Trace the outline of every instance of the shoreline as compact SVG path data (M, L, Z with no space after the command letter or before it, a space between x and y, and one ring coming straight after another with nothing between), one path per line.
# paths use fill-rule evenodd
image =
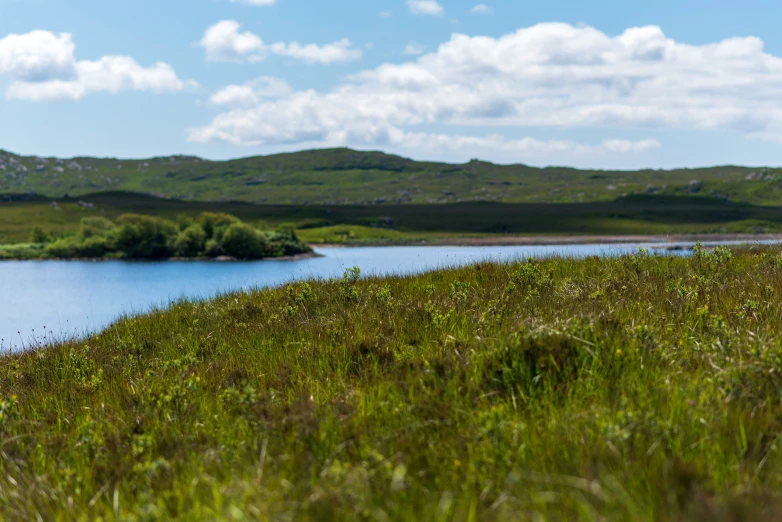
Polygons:
M416 247L439 246L462 247L527 246L558 246L614 244L634 244L638 243L663 245L673 243L688 243L701 242L705 244L715 243L768 242L778 241L782 244L782 234L685 234L659 235L630 234L626 235L563 235L463 237L382 241L358 241L350 243L306 243L313 251L290 256L272 257L250 260L242 260L228 256L222 256L215 258L179 258L175 257L163 259L66 258L29 257L0 257L0 263L14 261L61 261L84 262L109 262L113 261L158 263L173 262L197 262L230 263L266 261L297 261L325 257L314 249L329 249L375 247Z
M162 259L136 259L96 258L51 258L47 257L31 258L0 258L0 262L25 261L48 261L71 262L116 262L157 263L180 262L200 262L223 263L257 262L260 261L296 261L315 258L324 257L323 255L313 251L289 256L269 257L257 259L245 260L235 258L228 256L222 256L215 258L179 258L175 257Z
M363 242L328 244L308 243L311 248L329 249L334 248L408 246L545 246L603 244L664 243L699 242L703 243L745 241L749 242L760 241L782 241L782 234L686 234L664 235L637 235L588 235L580 236L576 235L514 236L501 236L450 238L423 240Z

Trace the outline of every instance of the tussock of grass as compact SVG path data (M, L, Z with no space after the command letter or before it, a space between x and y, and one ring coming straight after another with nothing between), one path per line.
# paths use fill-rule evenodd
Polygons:
M299 283L276 289L228 295L209 302L175 304L170 310L124 320L88 340L0 359L0 519L117 519L402 520L761 520L780 516L782 407L782 257L774 250L715 251L686 259L639 254L618 259L552 260L504 265L486 263L407 278L361 279L351 270L339 281Z

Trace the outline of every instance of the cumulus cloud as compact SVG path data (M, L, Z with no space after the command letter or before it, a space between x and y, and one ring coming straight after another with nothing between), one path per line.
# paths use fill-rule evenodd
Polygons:
M125 56L106 56L94 61L75 60L75 45L70 34L64 33L57 35L47 31L34 31L26 34L12 34L0 39L0 77L10 77L12 81L5 91L6 98L11 99L35 101L64 100L77 100L92 92L105 92L116 93L123 90L162 92L180 91L186 86L170 65L160 62L148 67L141 66L133 58Z
M238 144L343 144L366 145L403 144L428 148L446 143L465 143L494 150L505 147L529 150L533 143L505 140L493 130L490 138L422 134L416 131L421 126L492 128L515 127L676 129L729 129L764 138L782 140L782 59L764 52L763 42L756 38L734 38L702 45L689 45L671 40L657 26L631 28L613 37L592 28L551 22L521 29L498 38L456 34L432 52L403 63L382 65L352 76L328 92L296 91L274 100L259 100L255 105L231 109L216 116L208 125L190 131L191 141L221 141ZM659 146L656 141L633 142L608 140L598 146L609 153L633 153Z
M292 92L292 90L286 81L275 77L263 76L253 81L240 85L230 85L223 88L212 95L210 102L215 105L223 105L235 107L250 107L256 105L265 99L283 97Z
M237 21L229 20L223 20L209 27L205 32L200 42L201 46L205 49L207 60L212 61L238 61L243 58L252 61L259 61L265 59L267 55L265 43L258 36L248 31L240 32L240 25Z
M51 78L71 78L74 74L74 53L75 47L70 34L64 33L57 35L47 31L35 31L25 34L12 34L0 39L0 76L10 76L20 80L33 81Z
M445 13L444 7L435 0L406 0L408 7L413 14L420 15L441 15Z
M235 20L223 20L207 28L199 44L205 49L207 60L223 62L238 62L242 61L255 62L263 61L271 54L293 58L308 63L316 63L327 64L338 62L345 62L360 59L363 51L354 47L351 41L347 39L343 39L323 45L311 44L302 44L296 41L288 43L280 42L267 44L257 35L249 31L241 32L241 25Z

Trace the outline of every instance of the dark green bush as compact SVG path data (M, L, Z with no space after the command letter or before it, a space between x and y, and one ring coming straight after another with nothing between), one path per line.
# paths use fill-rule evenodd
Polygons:
M157 259L169 257L173 254L173 245L177 236L177 227L171 222L160 218L130 214L121 216L118 220L119 226L113 233L116 250L128 258L141 259Z
M199 218L199 222L206 234L208 239L215 239L219 242L221 241L225 232L231 225L240 223L240 220L234 216L222 213L202 213Z
M177 216L177 224L180 231L184 231L195 223L194 219L186 214L181 214Z
M195 224L190 226L178 234L174 244L174 251L177 256L184 257L197 257L204 254L206 239L206 234L200 225Z
M38 244L48 243L53 240L52 236L42 228L39 226L35 226L31 232L30 238L30 242Z
M224 234L222 244L226 254L239 259L255 259L263 257L267 254L265 247L265 242L259 231L248 225L241 223L236 223L228 227Z
M226 254L221 244L214 239L208 239L205 244L204 253L207 257L211 258L215 258Z
M281 255L290 256L310 252L311 250L306 244L302 243L293 230L289 229L290 230L279 230L268 235L268 241L273 250L278 251Z
M120 216L115 223L103 217L89 217L82 219L80 230L78 234L57 240L45 249L38 247L47 257L64 258L88 258L109 257L131 259L162 259L174 256L193 258L205 256L211 258L227 255L241 259L256 259L296 254L309 251L308 247L300 242L292 230L282 231L267 234L227 214L203 213L196 223L180 215L177 222L155 217L132 214ZM41 245L52 241L52 237L38 226L31 232L31 242Z

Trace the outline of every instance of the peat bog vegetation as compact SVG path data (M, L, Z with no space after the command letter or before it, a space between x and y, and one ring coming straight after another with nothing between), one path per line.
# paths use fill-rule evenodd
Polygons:
M770 520L782 516L782 255L777 248L697 249L687 258L639 254L620 258L558 259L500 264L485 263L409 277L364 278L354 269L338 280L304 282L256 292L230 294L211 301L174 304L169 310L121 320L95 337L0 358L0 518L11 520L210 520L214 519L301 520Z

